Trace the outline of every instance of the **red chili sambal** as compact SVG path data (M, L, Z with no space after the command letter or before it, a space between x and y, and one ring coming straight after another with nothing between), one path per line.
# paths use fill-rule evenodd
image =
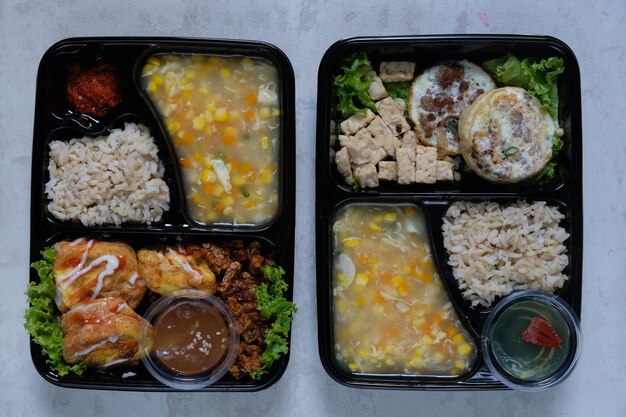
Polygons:
M114 69L111 64L103 60L99 60L94 66L88 67L81 66L78 62L68 66L68 80L66 90L67 97L78 112L100 117L105 116L107 112L116 106L121 102L122 97L120 80L116 75Z

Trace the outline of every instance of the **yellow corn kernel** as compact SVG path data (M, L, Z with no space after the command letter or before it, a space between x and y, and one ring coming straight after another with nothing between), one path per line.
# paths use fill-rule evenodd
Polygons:
M227 206L232 206L234 204L234 200L232 196L228 195L223 199L223 203Z
M228 206L221 212L225 215L228 216L233 213L234 209L233 210L232 206Z
M164 79L162 75L160 74L153 74L151 78L152 81L157 85L163 85L164 83Z
M167 122L166 127L169 132L172 133L177 130L180 129L181 126L179 122L175 120L171 120Z
M241 60L242 67L249 69L253 67L255 65L253 60L247 57L246 57Z
M194 71L191 69L186 69L184 72L184 76L189 80L191 80L195 78L195 71Z
M397 287L401 286L400 285L405 283L403 276L397 275L391 279L391 282L392 286Z
M379 225L372 221L368 223L368 228L373 231L381 231L381 229Z
M353 372L356 372L358 369L358 365L355 363L351 363L348 365L349 369Z
M422 342L425 344L429 345L433 343L433 342L432 338L428 335L424 335L422 338Z
M277 108L273 108L272 111L272 116L276 117L280 115L280 110Z
M386 223L392 223L396 221L397 221L397 217L396 213L392 213L390 212L384 214L383 219Z
M271 172L267 169L263 169L261 172L261 181L262 179L263 183L268 184L272 183L273 177Z
M379 214L373 217L373 221L376 223L381 223L383 221L384 217L382 214Z
M208 95L209 91L207 87L202 87L198 90L200 94L204 95Z
M405 264L406 265L402 265L402 272L406 274L408 274L412 271L411 270L410 266Z
M465 344L461 344L457 349L457 352L461 355L465 356L469 354L472 350L472 347L467 343L463 343Z
M229 69L225 67L221 67L219 73L220 71L220 76L225 79L230 78L232 74L230 70L231 69Z
M202 130L205 128L206 124L206 120L202 116L198 116L193 118L192 125L193 129L198 130Z
M389 366L395 365L394 364L394 359L392 357L388 357L385 359L385 363Z
M207 110L212 113L216 112L217 108L214 102L211 102L207 104Z
M374 266L378 264L379 263L379 259L375 257L369 257L367 261L369 265Z
M212 183L216 182L217 178L217 177L213 170L208 168L204 168L202 171L201 176L201 181L204 183Z
M201 196L199 194L195 193L191 195L191 200L196 204L200 204L202 200Z
M160 66L160 61L158 57L152 56L154 57L150 57L147 61L148 64L152 64L153 66L158 67Z
M345 248L354 248L359 246L360 244L361 243L359 239L347 239L343 241Z
M426 319L423 317L417 317L419 318L415 318L412 322L412 325L417 328L421 327L424 323L425 325Z
M232 184L237 186L241 186L246 184L246 178L240 175L236 175L231 178L231 182Z
M434 359L436 363L441 363L443 362L445 358L444 356L441 352L437 352L435 355Z
M157 91L157 85L153 81L149 81L146 89L148 92L153 93Z
M261 119L267 119L270 117L271 113L269 108L265 107L259 111L259 115Z
M466 368L466 366L465 361L458 359L457 358L454 362L454 366L458 369L461 370Z
M269 147L269 140L268 136L264 136L266 135L262 136L260 140L261 140L261 146L263 150L267 150Z
M357 273L355 277L355 283L361 286L366 286L369 280L369 276L367 274L363 273Z
M149 72L155 69L155 66L151 64L146 64L142 69L142 76L144 76Z
M215 110L214 115L214 120L218 122L225 122L229 120L229 114L226 110L225 108L219 108Z
M462 334L458 333L452 339L455 344L460 345L466 343L465 337Z
M355 298L355 302L357 306L361 307L365 305L365 299L363 295L359 295Z
M407 284L403 282L398 287L398 294L401 296L405 296L409 294L410 288Z

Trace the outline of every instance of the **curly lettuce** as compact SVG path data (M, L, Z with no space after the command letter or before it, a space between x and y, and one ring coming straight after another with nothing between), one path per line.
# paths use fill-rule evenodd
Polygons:
M337 110L341 115L345 119L356 113L365 112L368 107L372 112L376 110L375 104L367 92L367 90L373 79L367 74L371 67L371 63L365 53L354 53L346 59L341 67L343 73L334 77L334 86L337 99Z
M539 99L543 108L547 110L554 120L558 120L558 109L559 105L557 79L559 74L564 73L564 62L563 58L553 57L537 61L526 58L520 61L517 57L510 53L501 57L483 62L482 66L496 81L503 85L518 87L525 89L531 94ZM558 155L559 151L564 147L564 141L557 135L553 135L550 139L552 143L552 159L533 180L533 184L544 185L550 182L558 175L557 163L553 161Z
M284 293L287 289L288 285L282 277L285 272L282 267L265 265L262 270L269 283L265 283L260 285L254 289L257 299L257 308L263 317L269 319L272 323L268 331L265 341L266 347L261 355L262 367L250 374L253 379L257 380L267 373L272 364L282 355L288 353L288 343L287 339L291 326L292 316L297 310L295 304L289 301L285 298Z
M47 357L46 364L60 376L64 376L71 372L81 375L85 369L85 364L68 365L63 358L63 335L56 312L54 301L56 292L52 270L56 254L53 246L44 249L41 253L43 259L31 264L32 268L36 270L40 280L40 283L30 282L25 293L30 304L24 315L25 322L24 327L31 335L35 344L39 345L43 354Z
M553 57L536 61L526 58L520 61L517 57L509 53L505 56L486 61L482 65L485 70L501 84L523 88L539 99L545 109L549 112L553 119L557 120L558 110L558 92L557 79L558 75L564 72L564 62L563 58Z

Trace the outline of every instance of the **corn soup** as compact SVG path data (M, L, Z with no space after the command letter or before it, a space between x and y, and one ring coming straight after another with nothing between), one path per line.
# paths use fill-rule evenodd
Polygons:
M175 149L183 176L188 210L191 217L199 223L263 226L267 224L277 215L279 200L279 152L281 144L279 84L277 68L266 59L230 56L168 54L151 56L144 66L141 80L142 86L160 113Z
M473 341L459 320L433 263L425 219L421 210L413 205L353 204L340 209L334 218L333 233L333 305L335 353L338 364L348 372L360 373L459 376L470 370L476 360L477 350Z

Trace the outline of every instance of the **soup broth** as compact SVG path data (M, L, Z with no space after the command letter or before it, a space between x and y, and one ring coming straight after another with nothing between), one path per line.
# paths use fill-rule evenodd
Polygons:
M279 202L279 156L281 143L279 84L277 68L266 59L235 56L169 54L150 57L142 70L142 86L159 111L175 148L183 176L188 210L194 220L201 223L263 226L269 223L277 213Z
M335 353L338 364L347 371L357 373L428 375L445 375L454 376L466 373L476 361L476 346L458 318L434 266L423 212L414 205L375 205L353 204L340 209L335 216L333 230L333 306Z

